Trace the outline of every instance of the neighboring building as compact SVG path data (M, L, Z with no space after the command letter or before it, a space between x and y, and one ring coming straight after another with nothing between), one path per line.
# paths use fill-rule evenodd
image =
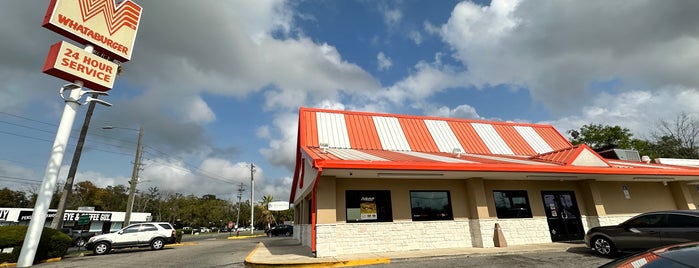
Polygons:
M670 165L655 164L626 150L616 152L617 159L604 158L584 144L574 146L552 126L547 125L369 113L302 108L299 112L298 140L295 171L290 198L295 210L294 236L319 257L347 254L444 248L494 247L497 223L508 246L582 239L586 230L595 226L617 223L644 211L668 209L696 209L695 200L699 200L699 168L686 163Z
M122 228L125 217L125 212L103 211L73 210L66 210L64 213L64 223L62 227L75 229L84 228L90 232L105 233L118 230ZM33 212L33 208L4 208L0 207L0 226L13 225L29 225ZM131 223L151 221L151 213L131 212ZM49 228L56 214L56 209L49 209L44 226ZM88 215L89 219L88 226L79 226L78 221L81 215Z

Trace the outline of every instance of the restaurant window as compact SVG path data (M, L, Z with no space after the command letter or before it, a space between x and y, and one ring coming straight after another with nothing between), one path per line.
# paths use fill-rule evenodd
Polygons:
M411 211L413 221L449 220L453 220L453 217L449 191L410 191Z
M510 191L493 191L494 197L494 201L498 218L532 218L532 215L528 198L527 192L522 190L514 190Z
M390 190L348 190L345 192L346 204L346 222L392 222L392 212Z

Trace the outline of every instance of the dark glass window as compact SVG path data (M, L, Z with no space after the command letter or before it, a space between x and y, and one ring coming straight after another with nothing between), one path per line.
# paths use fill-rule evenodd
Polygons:
M346 222L392 222L392 212L390 190L348 190L345 192L346 202Z
M124 229L122 233L134 233L138 232L140 225L134 225L129 227L125 229Z
M453 217L449 191L410 191L411 208L412 220L415 221L444 220L453 220Z
M495 207L496 207L497 218L532 218L532 213L530 208L530 204L528 198L527 192L522 190L503 191L499 191L495 190L497 191L493 191Z
M649 215L646 215L638 217L627 222L626 225L629 227L641 228L658 227L662 227L664 224L664 215L662 214L653 214Z
M699 227L699 217L686 215L670 214L668 214L668 227L675 228L695 228Z
M142 232L151 231L157 231L158 229L154 225L150 224L143 224L140 231Z

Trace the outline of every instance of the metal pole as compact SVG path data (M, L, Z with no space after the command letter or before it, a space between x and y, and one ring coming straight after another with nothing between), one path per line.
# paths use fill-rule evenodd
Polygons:
M244 184L242 183L240 183L238 191L238 196L237 194L238 200L238 207L237 212L236 223L235 228L236 226L236 231L238 231L239 225L239 219L240 215L241 203L242 194L244 191Z
M130 224L131 213L132 213L135 196L135 191L138 180L138 174L140 162L142 148L141 147L141 142L143 134L143 128L142 125L139 129L138 139L137 144L137 148L132 173L132 177L130 182L130 186L129 197L125 214L124 227Z
M61 198L58 204L56 216L52 219L51 228L58 229L63 226L64 217L63 217L65 210L66 204L72 193L72 189L78 165L80 160L81 154L91 118L97 102L91 101L89 104L85 117L76 148L74 152L71 165L68 174L67 179L62 192ZM100 95L95 93L91 96L96 99Z
M37 198L30 222L25 236L16 267L28 267L32 266L48 211L65 151L70 134L79 105L78 101L81 95L81 90L83 85L82 81L75 81L75 87L71 89L69 97L72 101L66 100L64 110L57 131L50 158L47 165L42 183L37 194Z
M251 171L250 169L251 175L251 198L250 202L251 208L251 234L255 233L254 232L254 175L253 177L254 171L254 164L251 163Z

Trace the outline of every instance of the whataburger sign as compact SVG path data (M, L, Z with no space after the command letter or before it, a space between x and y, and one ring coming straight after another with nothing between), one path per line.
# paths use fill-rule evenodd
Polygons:
M51 0L43 22L42 26L82 44L95 44L96 49L122 62L130 60L141 15L142 7L129 0L125 0L116 5L114 0Z
M51 0L42 25L47 28L80 43L93 45L96 50L122 62L130 60L141 15L142 8L130 0L126 0L117 4L112 0ZM82 81L86 87L100 91L108 91L113 87L118 65L66 42L59 42L51 46L43 68L43 72L68 81Z

